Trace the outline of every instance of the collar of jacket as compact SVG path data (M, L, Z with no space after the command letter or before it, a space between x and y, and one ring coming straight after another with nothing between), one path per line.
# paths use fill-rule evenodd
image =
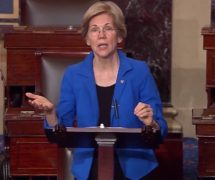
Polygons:
M117 78L117 83L118 81L122 82L123 78L126 73L132 69L132 67L130 63L129 64L130 58L126 57L125 53L120 50L117 50L119 58L120 63L119 70ZM94 79L93 67L93 63L92 63L94 56L93 52L91 51L86 57L82 63L81 68L79 72L80 75L90 78L90 79Z

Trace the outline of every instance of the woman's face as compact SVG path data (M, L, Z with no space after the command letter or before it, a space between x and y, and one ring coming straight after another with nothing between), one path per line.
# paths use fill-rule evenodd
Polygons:
M92 49L96 58L111 58L116 52L117 47L117 43L119 43L123 40L118 35L116 28L115 28L112 16L111 16L107 14L101 14L92 18L89 24L88 32L86 38L87 45L91 46Z

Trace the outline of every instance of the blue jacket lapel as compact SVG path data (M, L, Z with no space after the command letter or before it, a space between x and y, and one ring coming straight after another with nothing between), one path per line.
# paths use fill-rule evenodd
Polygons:
M84 60L79 72L80 77L80 81L82 77L82 80L84 84L85 82L86 91L90 92L89 93L89 98L91 103L92 101L91 107L89 109L93 110L94 114L96 114L97 118L96 120L98 121L99 113L98 102L96 88L95 80L93 70L93 66L92 62L93 58L93 53L91 52ZM95 126L97 123L98 122L95 122Z
M126 81L127 81L126 77L126 73L128 73L131 69L132 71L132 67L129 62L129 61L125 55L124 53L119 50L118 52L120 63L119 71L118 74L116 83L114 92L113 101L118 102L114 105L120 106L119 102L124 89L125 89L126 85ZM111 124L113 124L114 114L115 114L114 109L114 108L115 107L111 108Z
M132 69L132 67L129 62L129 61L125 55L124 53L119 50L118 52L120 63L119 71L118 73L117 80L115 88L114 97L119 100L123 91L123 90L126 85L126 73Z

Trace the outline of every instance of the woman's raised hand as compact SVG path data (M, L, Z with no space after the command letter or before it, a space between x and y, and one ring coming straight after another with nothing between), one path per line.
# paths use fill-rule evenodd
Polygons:
M47 98L46 98L42 96L27 92L26 95L29 99L28 101L31 105L37 109L42 110L48 112L52 112L54 108L53 102L52 104Z
M57 117L56 119L54 104L52 103L46 98L42 96L31 93L26 93L26 95L29 99L28 101L31 105L40 110L43 110L46 114L46 118L49 125L49 126L53 126L57 125Z

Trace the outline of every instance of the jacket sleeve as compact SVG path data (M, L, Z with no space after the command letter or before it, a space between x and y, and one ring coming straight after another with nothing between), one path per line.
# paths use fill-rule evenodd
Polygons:
M75 115L75 96L73 90L73 77L72 68L68 68L65 72L61 83L60 95L59 102L56 109L57 116L59 124L61 124L67 127L69 127L73 126Z
M140 98L143 103L145 103L150 104L153 110L153 117L154 119L157 123L159 125L162 138L166 136L168 130L167 125L167 123L163 116L163 109L162 104L158 90L154 79L150 71L148 66L144 63L145 65L144 70L145 68L144 74L140 88Z

